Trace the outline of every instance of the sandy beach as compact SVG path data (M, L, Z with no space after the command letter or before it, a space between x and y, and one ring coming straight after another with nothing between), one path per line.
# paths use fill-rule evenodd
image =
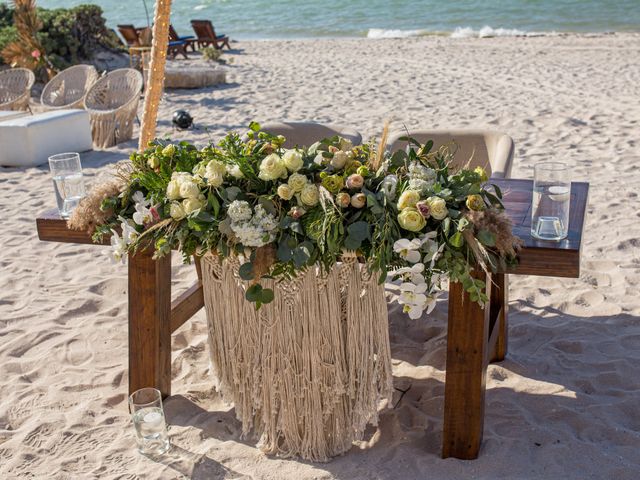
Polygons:
M532 178L534 163L543 160L565 161L573 168L573 179L591 182L580 279L511 276L509 353L506 360L488 369L484 439L478 460L440 459L445 370L447 301L445 294L432 314L414 322L390 307L390 330L395 386L407 393L396 392L395 407L382 413L378 432L372 427L370 441L325 465L264 456L255 446L255 438L240 438L240 423L214 390L209 368L204 310L173 335L173 395L165 403L173 449L160 460L138 455L127 405L127 267L112 264L102 247L39 242L33 218L56 204L48 168L0 169L2 226L0 244L0 479L252 479L256 480L527 479L636 479L640 470L640 284L640 153L637 136L640 129L640 33L512 38L459 39L440 37L377 40L363 39L238 42L227 56L227 84L217 88L167 91L160 109L158 135L200 143L216 140L229 129L244 130L250 121L308 120L341 123L357 128L365 139L380 134L384 121L392 118L394 127L495 129L512 135L516 146L512 178ZM94 184L138 145L134 140L108 150L84 153L82 159L88 185ZM190 285L196 274L174 254L174 296ZM170 114L184 108L194 117L197 130L173 132Z

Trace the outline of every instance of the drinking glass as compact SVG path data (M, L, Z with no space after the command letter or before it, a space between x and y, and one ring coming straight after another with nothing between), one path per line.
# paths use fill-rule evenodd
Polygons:
M62 153L49 157L49 164L53 179L54 186L59 213L62 218L69 218L72 212L79 202L85 195L85 189L79 153Z
M130 395L129 400L131 414L136 432L138 448L139 452L146 455L159 455L168 451L170 445L165 420L160 391L154 388L144 388L136 391Z
M532 236L538 239L556 241L564 239L568 234L571 182L567 165L559 162L544 162L534 165L534 177L531 231Z

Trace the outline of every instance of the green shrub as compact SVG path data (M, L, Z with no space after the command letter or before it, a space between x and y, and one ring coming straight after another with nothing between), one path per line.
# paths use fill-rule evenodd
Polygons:
M71 8L46 9L38 7L38 15L43 25L37 36L53 65L59 69L91 59L96 48L102 46L113 49L120 49L121 45L116 35L106 26L101 6L86 4ZM12 40L15 33L14 27L6 27L0 31L0 49ZM0 4L0 27L7 17L12 26L12 10L4 4Z
M0 29L13 25L13 10L5 3L0 3Z
M13 26L7 26L3 27L0 27L0 52L7 45L13 41L17 39L17 29ZM2 60L2 58L0 55L0 64Z

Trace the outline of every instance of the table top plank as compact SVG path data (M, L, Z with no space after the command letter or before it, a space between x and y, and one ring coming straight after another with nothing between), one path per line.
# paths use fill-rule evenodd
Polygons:
M517 266L509 268L505 273L514 274L566 277L580 277L580 255L586 208L588 197L589 183L573 182L571 189L569 232L567 238L558 242L537 240L531 236L531 209L533 184L532 180L510 179L493 179L489 181L501 187L506 213L512 220L514 233L523 240L524 246L520 252ZM39 240L71 243L92 244L91 235L83 231L77 231L67 228L66 221L60 218L56 209L44 213L36 219ZM100 244L109 246L110 240L106 238Z

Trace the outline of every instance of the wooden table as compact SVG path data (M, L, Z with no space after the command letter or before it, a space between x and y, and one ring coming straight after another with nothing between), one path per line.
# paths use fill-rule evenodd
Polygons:
M503 191L506 210L514 224L514 231L524 242L517 267L493 275L488 280L490 301L484 310L472 302L458 283L451 283L449 292L448 332L442 456L469 459L477 458L483 433L486 370L488 363L503 360L507 352L507 334L508 274L578 277L580 270L580 248L589 184L576 182L572 183L569 234L566 240L558 242L538 241L530 236L532 184L530 180L495 180ZM152 251L139 251L136 255L130 256L128 264L129 334L129 393L144 387L157 387L165 397L171 394L171 334L204 306L200 267L196 264L199 281L171 302L171 265L170 254L153 261ZM59 218L57 210L45 213L35 220L40 240L70 243L92 243L88 234L67 229L65 221ZM479 278L486 276L481 272Z

